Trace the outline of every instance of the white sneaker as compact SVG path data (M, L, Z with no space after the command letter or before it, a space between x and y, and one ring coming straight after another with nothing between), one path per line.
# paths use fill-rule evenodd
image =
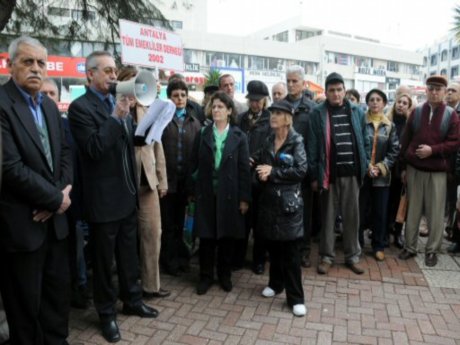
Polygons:
M293 306L293 310L292 310L294 315L299 317L301 316L305 316L307 311L307 310L304 304L297 304Z
M275 291L269 287L267 287L269 286L265 287L261 294L262 294L263 297L274 297L275 295Z

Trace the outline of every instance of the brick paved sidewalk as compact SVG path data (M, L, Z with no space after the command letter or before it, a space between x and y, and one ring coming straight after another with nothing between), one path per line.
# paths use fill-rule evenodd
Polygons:
M199 296L194 292L199 268L193 263L191 272L180 277L162 276L162 285L173 292L169 298L148 302L160 310L158 319L143 319L135 317L118 316L122 337L120 345L195 344L199 345L238 344L246 345L303 344L425 344L460 345L460 284L455 288L442 288L442 282L428 285L434 276L425 279L427 270L422 270L414 259L403 262L396 258L398 250L389 248L386 252L386 261L377 263L372 257L364 255L362 261L368 272L360 276L355 275L343 265L343 257L338 257L335 265L327 276L316 275L316 261L310 269L304 269L303 276L308 312L307 317L301 318L294 317L285 302L284 293L273 299L267 299L260 296L261 290L267 285L268 275L258 276L246 269L233 273L234 290L226 294L215 284L206 295ZM105 344L98 330L98 317L93 307L86 311L72 310L70 344ZM455 280L460 276L460 262L444 254L440 258L440 269ZM316 258L317 254L313 253L312 258Z

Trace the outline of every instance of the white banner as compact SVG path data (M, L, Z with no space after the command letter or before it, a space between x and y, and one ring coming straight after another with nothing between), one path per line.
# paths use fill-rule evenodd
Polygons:
M155 67L169 70L180 71L184 71L184 55L182 41L180 36L171 32L151 26L120 19L119 21L120 31L120 39L122 55L122 63L147 67Z

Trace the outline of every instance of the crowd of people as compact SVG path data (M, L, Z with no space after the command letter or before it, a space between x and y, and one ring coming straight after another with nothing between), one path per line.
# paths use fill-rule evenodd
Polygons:
M312 236L319 235L318 274L327 274L336 260L335 242L340 228L345 264L354 274L364 274L365 268L359 263L365 243L367 228L372 232L370 250L377 261L383 261L391 239L401 250L398 259L405 260L416 256L421 216L425 216L428 228L425 261L426 266L436 266L445 228L446 213L448 233L453 242L450 252L460 253L460 232L455 211L460 209L456 191L460 160L456 160L460 139L459 130L460 86L437 74L426 79L427 101L417 106L408 88L399 87L394 105L389 106L387 95L377 87L366 92L364 112L357 90L346 90L344 77L334 71L325 79L325 94L312 99L302 67L294 65L286 70L286 81L275 84L270 92L264 82L255 79L247 84L247 104L235 100L235 81L230 74L221 75L218 85L207 86L202 106L190 99L184 78L175 73L168 81L167 96L175 105L175 113L163 132L161 141L146 145L145 138L135 135L137 125L147 110L132 96L115 97L110 90L115 82L133 79L139 71L133 66L118 68L110 52L95 51L86 58L87 93L71 102L66 118L57 111L58 86L46 76L47 49L38 40L24 36L10 42L8 66L12 78L0 88L2 174L0 197L0 286L12 344L66 344L70 306L87 308L90 296L99 317L101 333L109 343L122 339L117 322L117 299L122 300L122 314L154 319L160 313L143 300L168 297L172 292L161 286L161 273L177 276L190 270L191 250L184 241L184 218L194 209L193 233L198 247L199 275L195 293L204 296L216 281L225 292L233 289L232 272L245 266L249 239L252 233L252 272L262 275L269 261L268 283L260 294L268 299L285 291L287 304L295 316L307 315L302 280L302 267L310 267ZM92 268L92 291L88 287L87 264ZM400 215L402 201L407 200L407 214ZM114 266L118 277L118 288L113 281Z

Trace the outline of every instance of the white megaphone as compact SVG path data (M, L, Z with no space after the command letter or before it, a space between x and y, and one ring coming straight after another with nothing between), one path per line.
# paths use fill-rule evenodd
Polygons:
M155 79L152 73L145 70L140 70L136 76L126 81L122 81L112 84L110 90L111 93L120 95L129 96L135 97L138 103L144 106L149 106L155 101L157 92L157 88Z

